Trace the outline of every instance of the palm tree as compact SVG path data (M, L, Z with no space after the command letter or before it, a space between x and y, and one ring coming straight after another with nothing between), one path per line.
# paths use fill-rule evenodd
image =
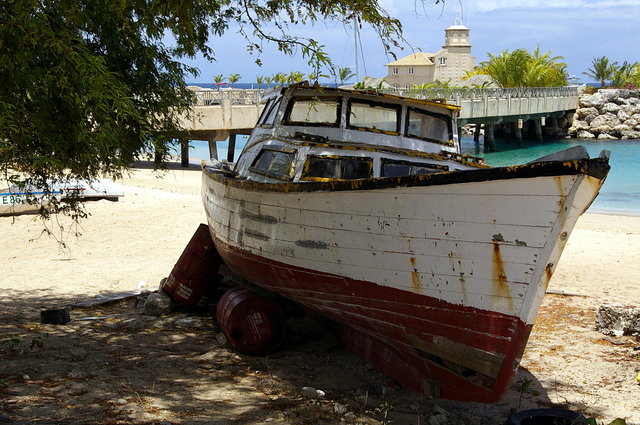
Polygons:
M592 60L592 68L588 69L587 72L582 73L598 81L600 81L601 87L605 87L606 81L611 79L615 72L617 66L617 62L610 63L608 58L606 56L598 57Z
M344 85L345 82L354 77L355 77L355 73L349 67L346 67L342 68L338 68L337 73L338 78L340 81L340 85Z
M261 85L264 81L264 77L262 76L256 76L256 80L258 88L259 90L261 86Z
M304 74L300 72L296 71L291 71L287 77L287 81L291 84L295 84L304 81Z
M287 81L287 76L285 73L279 72L273 75L274 84L275 83L277 87L279 83L281 85L283 86Z
M567 64L560 61L564 58L560 56L551 57L551 51L541 54L539 45L530 56L526 66L526 72L522 82L524 87L542 87L563 86L567 84L568 73L566 71Z
M638 61L632 64L624 61L622 65L614 70L613 76L611 78L611 82L614 88L623 88L629 85L634 85L637 81L637 77L639 65Z
M559 56L552 57L550 52L541 53L538 46L532 54L525 49L518 49L513 51L505 50L496 56L489 53L489 60L480 63L473 72L466 74L470 76L480 74L489 75L499 87L546 87L567 85L566 63L560 62L563 58Z
M241 79L241 78L240 74L230 74L228 77L228 79L231 87L234 83L235 83Z
M267 84L267 88L271 88L270 87L273 81L273 77L269 75L264 77L265 83Z
M214 75L213 79L215 84L219 89L219 87L222 83L224 78L222 74L216 74L218 75Z

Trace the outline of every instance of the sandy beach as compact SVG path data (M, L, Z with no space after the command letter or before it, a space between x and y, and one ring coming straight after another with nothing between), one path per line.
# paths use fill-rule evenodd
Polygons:
M200 166L184 169L174 164L165 172L153 172L148 164L139 164L122 183L126 194L119 202L97 201L86 204L90 217L76 225L66 218L46 223L57 238L42 234L44 224L34 216L0 217L0 307L0 423L164 423L179 424L338 423L342 421L366 423L425 424L440 414L452 423L501 424L510 412L539 407L573 408L606 424L618 417L626 419L628 424L640 423L640 386L636 380L640 367L640 339L632 336L613 337L594 331L595 310L604 303L640 305L640 217L588 214L580 218L562 256L527 347L516 383L502 402L494 405L427 400L402 390L350 352L314 322L303 320L295 323L283 350L266 359L238 355L218 343L209 317L180 312L160 318L141 316L131 302L72 310L72 321L64 326L40 325L39 310L90 300L97 295L142 289L156 290L161 279L167 276L199 224L206 221L200 197ZM303 398L302 387L322 389L326 395L317 401ZM66 249L55 238L64 240Z

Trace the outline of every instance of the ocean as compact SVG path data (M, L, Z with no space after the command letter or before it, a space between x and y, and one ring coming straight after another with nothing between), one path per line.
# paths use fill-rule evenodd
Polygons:
M601 141L593 140L567 139L542 142L526 141L524 147L517 147L515 142L508 143L497 139L497 151L492 153L482 153L482 144L476 144L471 137L463 137L461 145L462 153L483 157L488 165L495 166L501 166L522 164L551 153L579 145L585 146L591 157L597 157L603 149L611 151L611 170L603 186L599 195L590 207L588 212L630 215L640 215L640 148L640 140ZM193 141L191 144L190 159L206 159L209 155L207 142ZM248 136L238 136L236 141L235 158L237 158L246 142ZM218 143L218 158L226 158L228 146L227 141Z

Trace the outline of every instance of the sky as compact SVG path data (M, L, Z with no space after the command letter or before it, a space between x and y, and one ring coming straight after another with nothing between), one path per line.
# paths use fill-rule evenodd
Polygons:
M403 26L404 50L395 50L398 59L415 51L436 52L444 45L444 30L458 19L469 28L472 53L478 63L488 58L487 53L498 54L505 49L512 50L523 48L533 51L538 45L542 52L551 52L551 56L561 56L567 64L569 74L578 77L580 83L594 82L582 73L591 68L593 58L604 56L619 63L640 61L640 0L446 0L444 5L436 4L435 0L378 0L382 7L392 16L400 20ZM278 72L300 71L306 74L311 71L305 59L299 54L292 57L279 52L272 46L267 46L260 56L247 52L245 39L237 32L238 28L231 28L221 37L212 38L210 45L215 50L216 61L211 63L199 57L185 62L200 69L200 75L189 79L193 83L210 83L217 74L225 76L236 73L241 75L240 83L254 83L257 76L273 75ZM334 22L324 22L315 25L291 29L294 34L305 37L312 37L324 46L337 67L350 67L355 72L354 30L352 26ZM392 56L386 55L380 41L374 31L364 23L360 33L364 65L360 59L360 76L384 77L387 73L384 65L394 60ZM255 64L258 58L262 61L262 67Z

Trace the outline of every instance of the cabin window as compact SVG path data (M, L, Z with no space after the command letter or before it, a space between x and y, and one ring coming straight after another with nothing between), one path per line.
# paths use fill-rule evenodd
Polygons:
M373 166L373 162L371 158L355 157L341 157L317 156L309 155L305 164L302 176L302 180L312 180L316 181L361 179L372 177Z
M409 109L407 122L406 135L436 142L450 144L452 137L451 119L447 116L414 109Z
M399 68L397 67L393 67L392 69L392 73L395 75L399 74Z
M316 98L295 98L291 100L288 106L285 121L287 124L321 126L333 126L337 127L339 125L341 100L340 98Z
M371 131L399 133L399 126L400 106L358 101L349 101L348 127L358 129L362 129Z
M414 68L415 67L412 66L408 67L408 74L414 74Z
M293 163L295 155L293 152L286 152L267 149L263 149L250 168L250 171L259 173L271 177L282 179L289 179L293 171Z
M257 125L263 125L266 118L268 116L272 106L275 100L273 99L269 99L265 105L264 109L263 109L259 118L257 122Z
M280 106L281 102L281 97L276 100L271 100L271 104L268 102L263 113L264 117L264 121L259 125L273 126L275 122L276 115Z
M440 164L418 163L385 159L382 158L381 177L398 177L410 175L420 175L448 171L448 167Z
M444 66L446 66L447 62L447 58L445 57L440 57L439 60L439 65Z

